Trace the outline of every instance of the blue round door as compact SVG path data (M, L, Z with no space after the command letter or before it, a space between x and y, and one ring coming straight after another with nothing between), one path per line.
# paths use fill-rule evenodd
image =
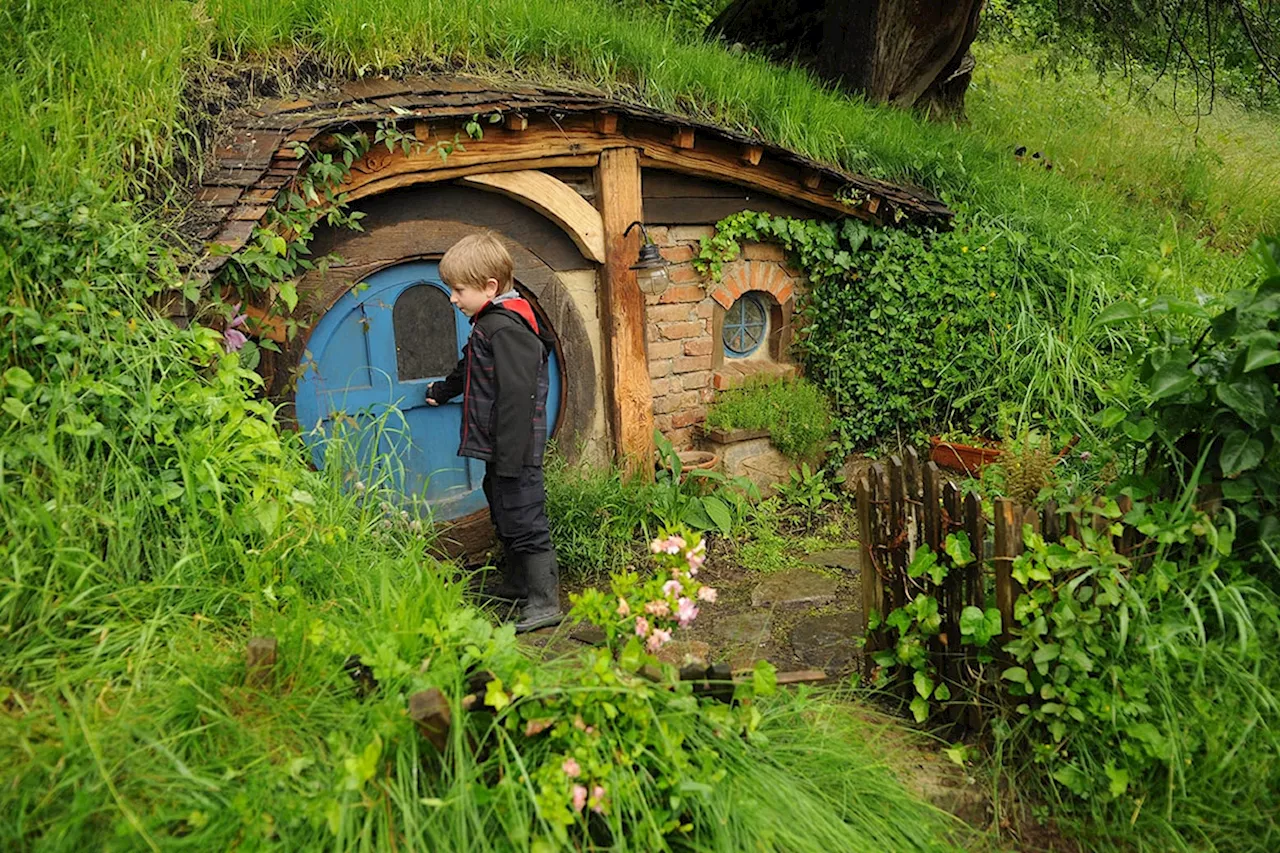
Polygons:
M408 498L425 500L436 520L454 519L485 507L481 485L485 463L457 455L461 417L461 397L435 408L425 404L426 386L447 376L458 362L471 329L468 319L450 304L448 287L440 280L435 262L412 262L382 270L347 292L319 321L311 334L296 392L296 416L318 468L326 463L327 440L341 424L355 451L354 461L360 471L381 475ZM551 353L548 402L548 435L553 431L559 407L560 377L555 353Z

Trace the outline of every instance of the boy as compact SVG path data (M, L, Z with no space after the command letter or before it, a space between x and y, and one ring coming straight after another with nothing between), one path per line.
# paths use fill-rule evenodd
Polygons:
M451 303L472 320L472 331L461 360L448 377L427 387L426 402L433 407L463 393L460 455L486 461L483 489L506 559L503 583L492 595L524 603L516 627L517 634L557 624L562 620L558 595L558 571L547 520L542 465L547 430L548 356L552 343L549 334L542 331L529 303L514 290L513 261L504 246L491 233L478 233L462 238L448 250L438 265L441 278L451 289Z

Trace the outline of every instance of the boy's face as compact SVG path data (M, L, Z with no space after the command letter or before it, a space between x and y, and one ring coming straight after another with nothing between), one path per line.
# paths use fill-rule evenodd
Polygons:
M487 303L498 295L499 282L495 279L491 278L485 282L484 286L480 288L450 285L450 302L454 305L467 317L472 317Z

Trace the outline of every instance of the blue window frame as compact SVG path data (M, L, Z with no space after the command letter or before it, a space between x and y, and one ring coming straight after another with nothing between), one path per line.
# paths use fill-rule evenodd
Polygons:
M727 310L724 320L722 335L722 340L725 356L731 358L740 358L748 356L755 352L765 340L768 327L768 307L762 297L754 293L747 293L742 296Z

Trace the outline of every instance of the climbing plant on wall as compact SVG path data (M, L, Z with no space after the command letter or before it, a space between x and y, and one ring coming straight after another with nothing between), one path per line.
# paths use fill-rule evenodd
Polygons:
M911 229L880 229L850 218L835 222L794 219L747 211L722 219L713 238L704 238L696 265L718 279L724 264L738 256L741 241L779 243L809 281L809 292L799 301L803 324L795 342L808 376L830 395L837 414L837 438L845 451L896 434L949 427L972 432L999 432L1005 420L1023 416L1078 421L1078 413L1095 411L1102 379L1121 370L1123 361L1110 357L1122 338L1092 324L1092 318L1108 301L1098 266L1080 275L1067 269L1060 252L1029 236L993 223L974 223L946 232Z

